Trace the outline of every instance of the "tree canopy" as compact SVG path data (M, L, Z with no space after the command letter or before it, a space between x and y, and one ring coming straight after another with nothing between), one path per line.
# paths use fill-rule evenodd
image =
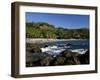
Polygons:
M62 28L58 27L60 28L56 28L54 25L44 22L40 22L34 23L36 22L32 22L30 23L26 23L26 38L42 38L57 39L88 39L89 37L89 29L87 28L73 29L67 29L60 27Z

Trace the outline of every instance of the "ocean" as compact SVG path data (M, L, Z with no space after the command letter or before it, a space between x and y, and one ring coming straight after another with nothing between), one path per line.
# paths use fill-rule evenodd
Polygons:
M66 45L71 47L68 49L89 49L89 40L87 39L83 40L71 40L61 41L57 41L45 43L42 44L41 47L45 47L46 45L51 46L59 45L57 46Z

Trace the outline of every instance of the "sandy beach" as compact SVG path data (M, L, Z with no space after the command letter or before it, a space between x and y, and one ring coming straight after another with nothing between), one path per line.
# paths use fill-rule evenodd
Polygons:
M26 38L26 43L42 43L49 42L62 41L66 41L73 40L71 41L76 40L87 40L85 39L50 39L38 38Z

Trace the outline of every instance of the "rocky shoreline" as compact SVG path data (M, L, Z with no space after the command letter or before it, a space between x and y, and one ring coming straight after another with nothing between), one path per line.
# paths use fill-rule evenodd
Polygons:
M26 67L30 67L41 66L53 66L68 65L78 65L85 64L89 64L89 50L86 50L88 51L84 54L80 54L76 52L72 52L72 51L65 49L67 50L63 51L60 55L55 56L47 54L42 52L39 45L37 44L38 45L33 45L27 46L26 53Z
M67 48L65 48L65 50L60 53L61 54L54 56L56 55L51 55L52 53L52 51L49 52L51 54L47 54L49 53L47 52L43 52L41 48L41 45L43 49L44 48L49 45L45 45L46 41L47 43L49 42L64 41L69 41L73 40L71 41L78 40L88 40L86 39L48 39L34 38L36 39L31 38L27 38L26 41L26 67L30 67L41 66L53 66L68 65L78 65L85 64L89 64L89 48L87 48L86 52L83 54L79 54L79 52L73 51ZM59 45L57 46L61 47L63 46ZM53 46L54 48L53 44L51 47ZM51 46L47 47L50 48L50 47ZM73 46L72 44L71 46ZM45 44L42 44L43 43ZM76 48L76 45L75 46Z
M78 65L85 64L89 64L89 51L88 51L84 54L80 54L66 50L66 52L65 50L62 54L55 57L54 57L50 55L45 55L42 53L35 53L35 55L31 56L31 60L26 62L26 67L30 67L41 66L53 66L68 65Z

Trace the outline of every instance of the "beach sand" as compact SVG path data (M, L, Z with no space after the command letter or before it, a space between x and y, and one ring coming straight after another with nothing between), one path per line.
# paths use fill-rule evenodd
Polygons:
M76 40L87 40L85 39L51 39L39 38L26 38L26 43L40 43L51 42L62 41L66 41L73 40L71 41Z

